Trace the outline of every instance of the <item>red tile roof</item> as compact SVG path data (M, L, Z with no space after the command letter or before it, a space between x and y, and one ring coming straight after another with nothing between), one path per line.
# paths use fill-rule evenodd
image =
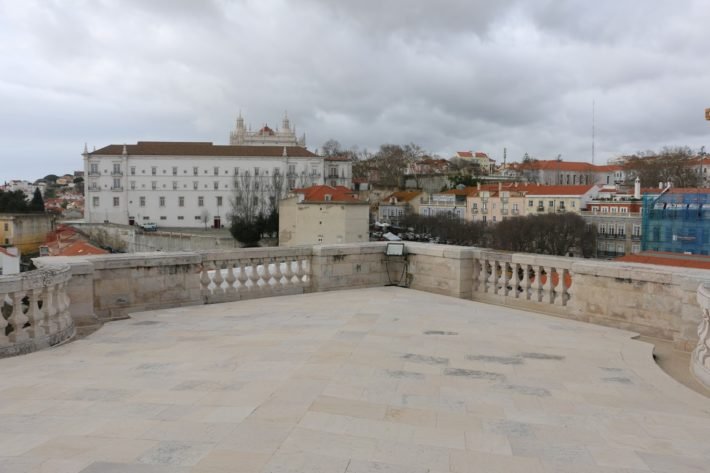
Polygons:
M215 145L210 142L162 142L140 141L136 144L125 145L128 155L134 155L159 156L157 155L174 156L216 156L239 157L279 157L283 155L284 146L251 146L229 145ZM122 155L124 145L112 144L88 154L90 155ZM304 148L296 146L286 146L288 157L316 157L317 155Z
M343 186L338 186L318 185L302 189L297 189L292 192L304 195L303 202L334 202L341 203L345 202L364 203L357 199L355 192ZM330 195L330 199L326 200L326 195Z
M108 254L108 251L97 247L83 240L79 240L64 247L57 250L57 252L52 254L52 256L72 256L89 255Z
M591 189L595 187L594 185L572 185L568 186L564 185L527 185L521 189L519 185L518 190L522 190L529 195L582 195L586 193Z
M456 152L456 154L458 157L465 158L472 158L473 156L473 152L469 151L458 151L460 152Z
M420 195L422 191L399 191L391 194L380 202L387 204L392 198L396 198L398 202L408 202Z
M664 252L656 252L648 251L642 253L623 256L615 259L615 261L640 263L669 266L673 266L698 269L710 269L710 256L700 255L687 255L678 253Z

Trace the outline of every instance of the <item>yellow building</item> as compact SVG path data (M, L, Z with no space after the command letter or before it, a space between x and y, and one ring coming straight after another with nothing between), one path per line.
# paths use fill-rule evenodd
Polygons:
M40 247L46 240L47 235L53 230L54 226L53 217L43 214L0 214L0 244L7 246L9 245L17 247L23 255L37 253Z
M365 242L369 241L369 204L357 199L355 193L346 187L320 185L294 191L294 195L281 201L279 207L279 246L291 246L321 244L331 244Z
M599 187L595 185L579 185L575 186L559 185L546 186L544 185L528 185L520 188L525 191L525 215L538 215L546 213L556 213L569 212L578 213L586 207L587 203L591 201L598 191Z
M494 223L499 222L508 218L520 216L524 214L525 194L513 187L508 186L504 188L500 183L494 185L478 186L477 190L468 194L467 199L467 206L469 210L467 214L466 220L475 222Z

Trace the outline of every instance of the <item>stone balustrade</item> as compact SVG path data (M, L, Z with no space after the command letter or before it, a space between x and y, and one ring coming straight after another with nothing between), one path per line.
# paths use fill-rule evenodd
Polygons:
M310 271L311 261L311 247L298 247L288 248L277 247L275 248L255 248L236 251L229 250L201 252L202 262L199 279L201 288L201 295L206 303L233 301L242 299L301 293L309 290L311 285Z
M710 389L710 285L701 285L698 290L697 297L698 302L702 310L702 319L698 329L698 342L696 347L691 356L691 368L696 378Z
M69 266L62 265L54 267L40 269L20 274L0 277L0 357L26 353L57 344L73 336L75 331L74 323L69 311L70 301L66 291L71 275Z

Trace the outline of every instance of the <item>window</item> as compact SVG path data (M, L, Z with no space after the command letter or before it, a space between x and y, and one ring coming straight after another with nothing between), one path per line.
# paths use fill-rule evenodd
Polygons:
M151 186L153 190L156 190L157 188L157 181L151 181Z
M255 167L254 170L254 176L259 176L259 167Z
M198 221L201 221L201 216L195 216L194 219Z
M178 182L173 180L172 185L173 190L177 190L178 186Z
M132 181L131 180L130 185L131 190L135 190L135 181Z
M257 191L259 190L259 181L255 181L254 184L254 190Z
M161 207L165 207L165 198L164 196L160 196L159 199L159 206Z
M217 196L216 198L216 202L218 207L223 205L223 197L221 196Z
M214 182L213 184L214 190L218 190L219 188L219 182L215 181Z
M179 207L184 207L184 198L185 197L181 196L179 197L178 198L178 203Z
M548 207L553 208L554 208L554 201L552 200L551 199L548 203Z
M160 216L160 220L167 220L167 217L165 216Z
M617 234L621 236L625 236L625 225L623 224L618 224L617 227Z
M143 220L145 221L150 220L150 217L148 216L143 216L142 219Z
M141 207L145 207L146 201L146 200L145 196L140 196L139 199L139 206Z
M571 201L570 206L573 208L577 207L576 206L576 201Z
M204 198L203 196L199 196L198 199L198 206L200 207L204 206Z
M99 174L98 163L91 163L90 166L90 174Z
M179 216L178 215L177 220L184 220L184 216Z
M606 224L602 223L603 224L599 224L599 228L598 233L602 234L602 235L606 234L607 230Z
M217 176L219 175L219 167L214 167L214 175Z
M628 208L626 207L620 207L619 210L620 213L628 213Z
M278 168L274 168L273 171L273 175L278 176L280 175L280 169Z
M177 175L178 173L178 167L174 166L172 168L172 173L173 175Z
M289 164L288 167L288 174L291 175L295 175L296 173L296 165L294 164Z
M93 207L98 207L100 202L98 196L96 196L92 198L92 203Z
M114 207L118 207L120 202L119 197L113 197L113 205Z
M512 204L512 210L515 212L519 211L518 210L518 205L519 204L516 203Z
M533 207L534 203L532 200L529 200L528 202L528 206L531 207Z
M234 170L234 175L237 176L239 175L239 167L235 167Z
M338 177L337 168L338 167L332 166L330 167L329 168L329 177L332 178L336 178Z
M632 235L636 237L640 237L641 235L641 225L638 224L634 224L632 228Z
M157 167L153 166L152 168L151 166L151 174L153 175L157 175Z
M194 176L198 175L198 167L193 167L193 175L196 175Z
M121 167L120 163L113 163L113 174L121 174Z
M198 181L193 181L193 189L196 190L198 189Z
M294 189L296 186L296 180L292 178L289 178L288 183L288 188L290 189Z
M113 189L121 189L121 179L119 178L114 178L113 181Z

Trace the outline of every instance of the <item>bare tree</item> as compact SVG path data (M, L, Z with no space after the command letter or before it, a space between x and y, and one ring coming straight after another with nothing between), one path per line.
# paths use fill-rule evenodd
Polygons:
M201 220L203 224L206 231L211 215L208 209L203 209L200 215Z
M637 176L641 181L642 186L654 187L660 182L672 182L675 187L697 187L700 183L700 176L692 169L694 154L689 147L665 147L659 152L640 152L626 159L626 167L629 179L633 181Z

